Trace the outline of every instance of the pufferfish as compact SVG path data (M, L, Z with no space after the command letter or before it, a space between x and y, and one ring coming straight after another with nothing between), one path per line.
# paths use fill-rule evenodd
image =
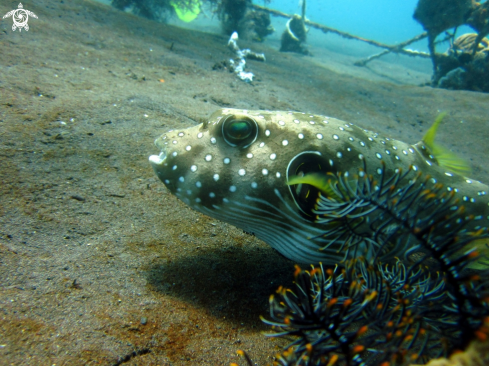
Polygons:
M465 177L468 167L447 150L434 143L435 134L442 117L437 119L422 141L413 145L372 132L348 122L325 116L289 111L274 111L222 109L212 114L206 122L186 129L168 131L154 142L161 151L160 155L150 155L149 160L157 176L173 194L197 211L240 228L263 240L287 258L300 263L317 263L334 264L346 258L341 240L324 235L325 231L336 227L322 224L317 215L318 197L329 194L333 202L340 199L321 178L340 174L345 177L363 174L366 166L374 182L399 175L401 170L407 171L402 182L412 183L421 173L428 177L427 183L450 192L464 205L468 223L465 229L486 231L489 223L489 187L476 180ZM359 254L366 255L359 244ZM364 251L369 243L363 243Z

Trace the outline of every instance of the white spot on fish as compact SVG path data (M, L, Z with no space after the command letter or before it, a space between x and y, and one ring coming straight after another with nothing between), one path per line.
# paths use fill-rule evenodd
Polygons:
M354 140L354 138L353 137L349 137L348 139L353 142Z
M332 136L334 140L339 140L339 136L335 134Z
M212 160L212 155L211 154L207 154L205 157L205 159L208 163L209 162Z
M183 131L182 133L181 131L178 135L179 137L183 137L184 135Z
M273 160L277 159L276 158L276 154L274 153L273 153L270 155L270 159Z
M281 177L281 173L279 172L277 172L276 175L277 178L280 178Z
M402 150L402 153L405 155L407 155L407 151L406 150Z
M449 172L445 172L445 175L452 177L453 175L453 174Z
M298 119L294 119L294 122L297 124L301 123L300 122Z
M192 172L196 172L198 169L199 168L195 165L192 165L190 169Z
M214 198L215 197L215 193L214 192L210 192L209 195L210 198Z
M344 131L344 128L343 127L339 127L339 130Z
M224 164L229 164L230 163L230 159L228 158L224 158L223 161Z
M172 156L175 157L179 154L175 151L175 152L172 153Z
M262 141L259 145L260 148L264 147L265 145L264 141L263 143Z
M341 152L337 152L336 156L339 158L342 158L342 153Z
M319 133L316 135L317 139L321 140L322 138L323 140L323 135Z
M213 180L217 182L219 179L220 178L219 174L214 174L213 176Z
M177 169L177 165L174 165L172 168L172 170L176 170Z
M177 144L177 141L175 140L172 141L173 144Z
M185 151L190 151L191 150L191 146L189 145L188 146L187 145L185 149L187 150Z
M379 153L377 153L375 154L378 159L381 159L382 157L383 156Z
M301 133L299 133L298 136L299 139L304 139L304 135Z
M198 196L196 199L195 197L195 202L198 203L202 202L201 201L201 200Z
M331 159L329 159L329 162L330 166L333 166L334 164L333 160Z
M244 176L246 174L246 170L244 169L240 169L239 168L238 173L240 176Z
M195 184L197 188L201 188L202 186L201 182L199 181L198 180Z
M199 139L203 137L203 133L201 132L200 133L199 132L197 136Z
M216 144L217 141L213 136L210 140L212 144Z
M265 134L267 137L271 135L269 134L271 134L269 130L267 130L266 129Z
M378 167L377 172L380 176L382 174L382 170L383 169L379 168Z
M288 141L287 140L283 140L282 143L283 146L287 146L288 145Z
M469 179L466 179L466 182L470 184L473 182Z
M237 186L232 185L229 187L229 191L231 192L235 192L237 188L235 187Z
M360 141L359 144L363 147L365 147L365 143L362 141Z
M309 121L310 124L313 125L316 123L313 121Z
M278 125L284 126L285 124L285 122L280 120L278 123L280 124Z
M248 156L246 157L250 159L253 158L253 154L251 153L249 153L245 156Z
M262 169L262 173L264 176L268 175L268 170L266 169Z
M167 179L163 182L165 182L165 184L169 184L171 182Z
M251 185L252 188L255 189L258 187L257 183L256 182L252 182Z

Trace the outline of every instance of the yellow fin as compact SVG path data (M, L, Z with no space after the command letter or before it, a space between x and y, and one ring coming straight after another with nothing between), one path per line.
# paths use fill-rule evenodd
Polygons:
M447 113L443 112L438 115L433 124L426 133L422 140L429 149L438 162L440 166L444 167L449 170L459 175L466 176L470 174L471 170L467 162L464 160L458 157L454 153L443 147L439 145L434 142L437 131L440 124Z
M333 182L332 178L323 173L310 173L312 174L307 174L301 177L299 176L293 176L287 181L287 185L307 184L312 186L324 193L327 197L336 199L337 200L341 200L337 193L333 190L332 186ZM336 182L336 180L333 181Z
M194 20L198 15L200 12L201 1L197 1L196 3L192 2L189 9L183 7L179 7L179 5L172 1L170 4L174 9L179 19L185 22L190 22Z

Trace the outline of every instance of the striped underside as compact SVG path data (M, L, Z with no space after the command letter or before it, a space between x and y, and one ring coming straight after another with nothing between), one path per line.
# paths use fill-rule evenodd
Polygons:
M279 191L275 188L276 202L286 209L280 208L273 203L255 197L247 196L241 201L231 200L213 208L202 206L195 206L194 208L205 214L233 225L253 234L270 245L285 256L301 263L317 263L321 261L328 263L334 263L343 260L346 252L339 252L327 245L331 242L321 237L325 231L311 225L311 222L300 216L283 198Z

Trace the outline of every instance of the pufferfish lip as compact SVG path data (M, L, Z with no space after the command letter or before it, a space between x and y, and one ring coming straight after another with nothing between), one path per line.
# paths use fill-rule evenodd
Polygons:
M166 145L162 143L161 144L160 138L155 141L155 145L160 149L160 154L158 155L152 155L149 157L149 161L155 170L159 167L163 166L166 160L167 154L166 149Z
M166 140L166 134L155 141L155 145L160 148L160 152L161 151L159 155L152 155L149 157L149 161L155 170L158 166L162 166L165 162L167 156L166 149L166 145L162 143L162 140L163 136Z
M167 152L163 151L158 155L151 155L149 158L150 163L154 166L160 166L165 162L166 158L166 153Z

